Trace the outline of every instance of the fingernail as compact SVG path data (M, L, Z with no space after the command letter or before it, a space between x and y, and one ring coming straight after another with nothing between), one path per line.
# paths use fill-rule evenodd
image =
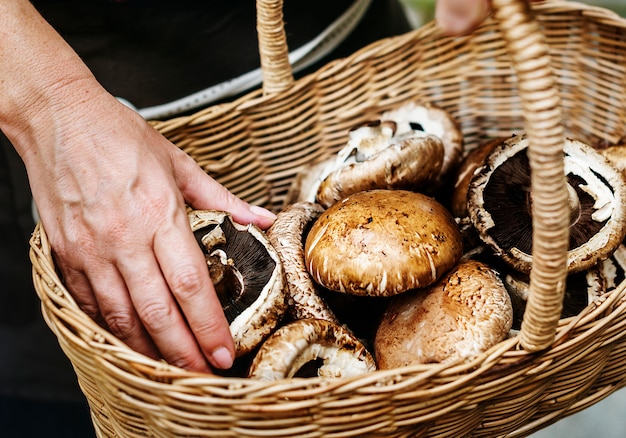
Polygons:
M250 211L256 215L257 215L268 218L274 220L276 219L276 215L270 211L262 207L254 205L250 207Z
M233 364L234 358L230 351L224 347L219 347L211 353L211 361L213 365L221 369L229 369Z

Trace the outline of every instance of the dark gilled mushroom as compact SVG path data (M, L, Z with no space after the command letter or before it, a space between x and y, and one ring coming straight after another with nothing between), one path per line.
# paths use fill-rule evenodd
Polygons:
M307 202L300 202L290 205L281 210L272 226L267 230L266 234L272 246L276 249L284 268L288 296L289 312L294 319L305 319L312 318L323 319L333 322L338 322L333 312L322 298L317 293L316 286L305 267L304 250L304 237L311 224L323 213L324 209L318 204Z
M481 239L509 264L520 272L529 273L531 268L532 228L531 208L530 169L527 153L528 142L525 136L518 136L507 140L493 150L487 157L484 164L475 173L468 189L468 205L469 215ZM566 139L564 150L564 162L570 200L570 239L567 264L569 273L587 270L599 261L608 258L622 241L626 232L626 185L623 177L607 159L589 146L579 141Z
M282 264L277 253L263 232L254 225L243 226L234 222L229 214L221 211L192 210L188 213L191 226L197 241L205 255L210 275L230 326L238 357L251 351L271 333L282 319L287 306L284 288L284 277Z
M462 254L462 239L456 223L449 212L434 199L423 194L402 190L389 190L378 189L353 194L328 208L313 225L306 238L305 247L306 266L314 281L333 291L365 296L392 296L414 288L424 287L434 282L455 265Z
M609 292L613 290L626 280L626 246L624 242L622 242L609 258L600 262L595 268L606 285L606 291Z
M311 319L303 319L291 322L281 327L268 338L261 346L254 358L248 374L250 378L266 381L274 381L286 378L301 377L312 377L316 376L334 378L353 376L376 370L376 365L372 356L362 343L347 330L340 325L325 320Z
M566 278L565 295L563 299L563 306L561 312L561 319L577 315L587 306L602 296L607 292L610 281L602 272L599 264L587 270L571 273ZM517 332L520 328L530 290L530 279L529 275L516 270L490 251L486 250L480 254L476 254L474 259L488 265L498 273L511 298L514 318L512 331Z
M400 136L407 135L434 135L441 139L444 149L443 161L440 172L435 181L435 188L441 186L449 176L461 159L463 152L463 135L458 125L452 116L444 109L428 103L422 104L410 102L395 109L382 113L381 119L395 122L397 126L396 135Z
M423 133L406 132L402 135L395 135L395 123L376 120L358 126L349 131L347 145L334 156L303 170L296 178L288 196L288 203L303 201L317 202L326 208L349 195L361 191L375 189L406 189L417 190L428 187L439 175L443 161L444 153L443 145L440 139L433 135L427 135Z

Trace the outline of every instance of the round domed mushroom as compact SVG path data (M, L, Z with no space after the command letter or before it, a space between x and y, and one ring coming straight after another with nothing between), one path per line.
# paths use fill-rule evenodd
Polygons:
M513 315L511 300L497 272L484 263L474 260L464 260L434 284L424 289L418 289L393 297L380 322L374 340L374 350L379 369L389 369L417 364L432 363L451 363L471 358L485 351L505 339L508 335L512 325Z
M527 155L528 139L523 135L508 139L498 146L486 157L485 162L474 174L468 189L468 204L469 216L481 239L509 264L520 272L529 273L532 265L532 193L530 185L530 167ZM623 176L606 158L589 146L577 140L566 139L564 147L564 163L569 195L570 238L566 269L570 273L586 270L610 256L623 240L626 233L626 184Z
M277 253L263 232L253 224L244 226L234 222L229 214L221 211L199 210L191 210L188 214L190 223L197 241L204 253L211 278L229 324L235 345L236 355L240 357L254 349L274 330L284 315L287 305L284 287L284 276L282 264Z
M253 360L248 374L250 378L266 381L274 381L286 378L301 377L312 377L316 376L334 378L353 376L376 370L376 364L371 354L359 340L350 332L340 325L325 320L313 319L301 319L282 326L263 343Z
M441 186L458 164L462 157L464 144L463 135L458 124L449 112L438 106L428 103L409 102L395 109L384 112L381 116L382 120L394 122L397 126L397 131L396 135L400 136L408 134L415 135L433 135L441 139L444 150L443 161L440 172L435 181L435 188Z
M380 296L389 296L404 292L410 289L429 285L454 266L462 255L462 238L456 223L449 212L433 198L417 192L378 189L354 194L331 206L316 220L307 236L305 244L305 258L307 269L315 281L328 289L357 295Z
M608 146L600 150L600 153L608 159L616 168L619 171L626 176L626 144L617 144Z

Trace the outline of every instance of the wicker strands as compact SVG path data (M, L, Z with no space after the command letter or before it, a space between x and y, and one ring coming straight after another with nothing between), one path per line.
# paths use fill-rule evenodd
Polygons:
M525 436L601 400L626 384L626 282L573 318L559 319L562 302L567 227L562 155L563 136L570 136L595 146L618 143L626 133L626 21L606 10L566 1L549 1L531 6L521 0L494 0L495 15L469 36L444 37L433 23L398 37L381 40L294 82L285 54L280 1L257 0L264 83L263 88L230 103L215 106L186 117L154 122L154 126L236 194L251 202L280 211L292 179L306 163L329 156L342 148L349 128L410 101L431 102L447 110L460 124L467 152L486 140L525 131L529 134L533 200L533 265L530 296L520 336L506 340L469 362L455 365L429 364L371 373L347 379L297 378L268 383L244 379L195 374L139 355L89 319L77 306L57 275L44 229L38 224L30 243L35 287L41 300L44 317L72 363L91 410L98 437L295 437L389 436L394 437Z

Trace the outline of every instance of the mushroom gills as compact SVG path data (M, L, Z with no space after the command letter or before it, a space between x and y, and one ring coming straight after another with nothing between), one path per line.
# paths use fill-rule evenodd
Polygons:
M600 262L597 268L599 270L600 274L606 282L607 293L618 287L622 282L626 281L626 247L624 241L609 258Z
M484 192L484 206L491 214L494 225L489 232L496 241L500 242L501 248L508 251L515 247L525 253L530 254L532 247L532 219L531 215L532 197L530 183L530 164L525 150L517 153L514 159L508 160L495 170L490 183L486 185ZM585 188L585 181L579 176L569 173L567 177L568 190L570 194L570 236L569 249L576 248L588 241L588 236L597 234L606 224L607 219L603 217L600 221L594 219L597 201Z
M533 199L531 185L529 159L527 155L528 141L526 135L512 137L495 147L485 158L481 166L474 172L468 188L467 204L469 216L480 238L508 263L520 272L529 273L532 265L532 219ZM588 145L574 139L566 139L563 152L564 174L566 181L569 209L564 212L570 221L567 267L568 273L584 271L610 256L626 236L626 182L623 175L604 157Z
M599 267L594 267L588 270L572 273L567 276L566 281L565 294L563 300L563 305L560 317L566 318L578 315L583 309L607 292L607 282ZM528 275L512 270L502 271L503 282L511 298L514 311L514 319L513 328L520 330L526 304L530 290L530 280Z
M259 257L258 255L266 251L262 244L258 240L249 239L244 232L239 231L228 221L224 221L220 224L211 224L193 231L198 242L205 250L205 256L213 282L218 282L218 295L226 317L230 324L235 318L258 299L258 294L269 281L276 266L275 261L268 257ZM220 228L228 238L221 241L209 241L215 246L209 247L203 241L204 236L213 232L214 228ZM218 262L222 269L216 269L216 258L210 254L217 252L223 254ZM225 254L229 254L227 264L223 263ZM219 274L223 277L220 282Z

